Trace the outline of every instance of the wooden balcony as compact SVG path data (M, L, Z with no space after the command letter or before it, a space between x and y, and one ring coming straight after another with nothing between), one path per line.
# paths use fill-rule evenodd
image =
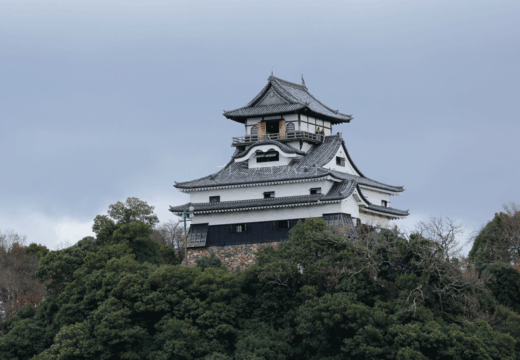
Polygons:
M274 133L263 135L265 136L269 136L270 139L283 142L286 141L304 140L316 143L322 143L324 136L321 135L303 131L295 131L293 132L288 132L285 134ZM241 137L233 137L232 146L236 146L249 145L261 140L263 139L256 135L248 135Z

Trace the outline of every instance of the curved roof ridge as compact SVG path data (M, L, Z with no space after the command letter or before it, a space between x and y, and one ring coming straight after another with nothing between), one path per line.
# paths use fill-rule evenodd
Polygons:
M358 193L364 202L365 202L369 205L373 205L372 204L364 195L361 191L359 187L359 184L356 184L356 188Z
M309 92L307 88L305 88L308 95L310 96L317 102L325 108L334 113L338 115L341 115L349 117L352 119L353 119L352 115L340 113L339 110L334 110L329 107L316 98L316 97Z
M305 105L296 98L291 94L284 89L283 86L279 85L276 81L272 81L270 82L272 86L272 87L276 89L279 94L282 98L290 103L295 104L293 103Z
M239 158L245 155L253 148L258 146L267 145L275 145L279 147L279 148L286 153L295 153L301 155L305 155L306 153L291 146L287 144L282 143L278 141L270 139L267 133L261 140L254 143L248 146L242 151L239 153L235 153L231 158L235 159Z
M397 216L409 216L409 209L407 210L402 210L390 207L386 207L372 204L368 206L367 205L366 209L370 210L389 214Z
M243 107L236 109L237 110L253 106L256 102L257 102L264 96L268 89L271 84L268 82L262 89L248 104Z
M340 113L339 110L334 110L329 107L316 98L308 89L305 85L302 85L298 84L282 79L272 76L275 80L283 84L284 85L290 86L296 88L296 89L304 91L318 103L325 108L330 111L336 114L341 115L347 116L352 118L352 115ZM300 101L297 102L301 103Z
M381 185L388 186L404 191L404 186L400 186L390 185L371 179L364 175L355 164L351 157L349 153L345 142L342 138L342 142L344 149L349 161L354 168L360 175L360 177L362 177L373 182Z
M270 114L276 114L291 113L297 111L301 111L304 107L314 116L321 117L335 124L345 122L349 122L353 119L352 115L340 113L339 110L334 110L327 106L310 93L305 85L302 85L278 78L271 75L268 79L268 83L263 88L247 105L233 110L228 111L224 110L224 116L238 122L245 122L244 118L260 116L266 116ZM266 95L271 88L275 91L280 98L287 102L284 107L276 108L269 106L263 108L258 104ZM292 105L291 109L286 107Z
M301 84L299 84L282 79L274 76L270 76L269 79L271 79L271 78L277 81L282 83L282 84L290 86L307 91L308 89L305 85Z

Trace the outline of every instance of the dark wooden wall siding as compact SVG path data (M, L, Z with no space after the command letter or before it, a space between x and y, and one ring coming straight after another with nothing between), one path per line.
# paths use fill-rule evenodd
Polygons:
M247 244L267 243L283 241L288 239L289 235L289 230L293 228L297 223L300 220L304 221L306 219L297 219L293 220L289 220L289 228L283 229L277 229L273 221L249 223L247 223L248 230L243 233L231 233L231 225L219 225L209 226L207 236L206 247L213 246L221 246Z

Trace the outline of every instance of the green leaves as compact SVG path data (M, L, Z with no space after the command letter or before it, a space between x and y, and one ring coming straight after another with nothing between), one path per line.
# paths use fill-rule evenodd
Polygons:
M520 353L520 319L515 312L520 284L520 275L509 265L489 265L480 277L470 264L448 260L438 243L417 234L406 239L394 231L375 232L368 229L339 229L326 227L322 219L308 219L292 229L290 240L280 243L278 248L267 246L258 251L258 263L244 272L229 272L216 256L200 259L195 267L179 266L174 250L151 240L150 235L154 221L153 208L138 200L130 198L126 202L112 205L107 215L95 217L96 238L89 237L64 250L47 252L36 246L31 249L42 258L37 276L48 283L50 294L37 308L27 306L15 317L4 322L0 339L0 359L130 359L285 360L308 359L516 359ZM482 285L485 278L495 279L487 285L491 291Z

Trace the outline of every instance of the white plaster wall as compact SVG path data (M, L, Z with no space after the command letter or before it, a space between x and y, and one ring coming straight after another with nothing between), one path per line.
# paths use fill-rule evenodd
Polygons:
M342 200L341 205L341 212L343 213L350 214L351 216L355 218L359 218L359 206L353 196L350 196L349 198Z
M303 145L301 150L307 153L315 146L312 143L306 142L304 140Z
M324 167L326 168L330 168L337 171L350 174L353 175L359 176L359 175L354 169L344 151L343 146L340 146L339 150L329 163L325 164ZM342 157L345 158L345 164L344 168L343 166L336 165L336 156Z
M364 189L361 189L362 194L373 204L376 205L382 205L381 201L385 199L388 203L388 206L390 206L390 196L387 194L382 193L377 191L368 190L363 188Z
M281 166L285 166L289 164L292 159L293 158L298 156L285 157L279 150L279 160L270 162L258 163L255 156L251 156L248 160L248 164L249 168L264 168ZM294 154L289 154L292 155Z
M303 141L301 150L300 147L300 142L299 140L297 141L292 141L285 144L287 144L296 149L298 149L305 152L306 153L311 149L313 148L313 144L305 141Z
M220 213L205 215L195 215L192 220L192 224L210 223L208 225L217 225L239 223L270 221L317 217L321 217L326 213L338 213L341 209L341 203L335 203L333 204L317 205L277 209L273 209L246 211L238 212Z
M320 180L317 181L287 184L267 185L238 188L225 189L202 191L198 191L190 193L190 201L193 203L208 203L210 196L220 196L220 201L232 201L258 199L263 199L263 192L275 191L275 196L280 197L304 195L310 194L310 189L320 187L322 188L322 193L326 194L330 189L334 182L330 180Z
M246 120L246 124L248 125L252 125L256 124L262 120L261 118L249 118Z
M296 114L287 114L289 115L284 115L283 118L287 121L297 121L298 119L298 115Z
M250 149L245 155L241 157L236 159L235 161L238 162L246 161L247 159L254 158L257 151L266 152L270 150L273 150L279 152L281 156L292 158L299 157L300 155L292 153L284 153L277 145L271 144L267 144L269 145L261 145Z
M301 122L301 131L305 131L307 132L309 131L308 124L303 122ZM302 119L303 121L303 116Z

